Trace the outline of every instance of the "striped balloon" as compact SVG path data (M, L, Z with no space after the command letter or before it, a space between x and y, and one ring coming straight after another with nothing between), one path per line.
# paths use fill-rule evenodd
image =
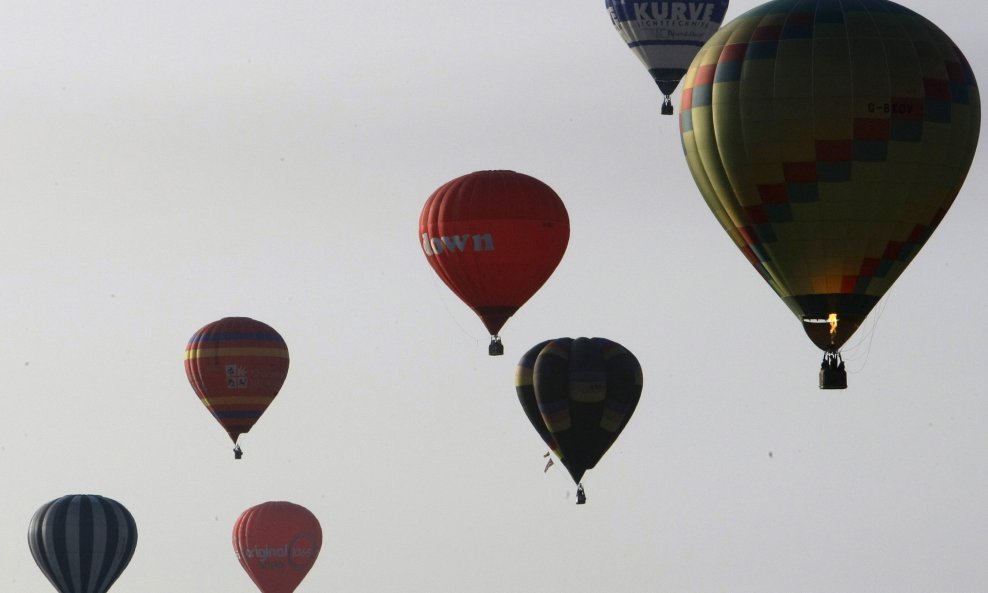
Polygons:
M227 432L235 444L239 435L249 431L278 393L286 378L289 366L289 353L284 340L273 328L261 322L245 317L228 317L206 325L194 334L187 344L185 355L185 370L191 385L202 402Z
M111 499L96 495L67 495L44 504L34 515L29 524L28 539L31 553L38 566L56 589L62 593L105 593L126 568L136 548L137 532L135 521L129 511L121 504Z

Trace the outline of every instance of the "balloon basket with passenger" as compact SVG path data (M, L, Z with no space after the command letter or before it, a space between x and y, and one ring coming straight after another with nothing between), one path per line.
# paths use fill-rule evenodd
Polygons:
M847 375L842 358L839 352L835 350L828 350L824 355L819 374L819 385L820 389L847 389Z
M825 317L808 316L802 319L803 326L808 337L824 352L819 372L819 389L847 389L847 375L840 349L859 327L864 318L843 314L831 313Z
M661 109L661 115L674 115L674 110L671 98L669 95L665 95L663 103Z

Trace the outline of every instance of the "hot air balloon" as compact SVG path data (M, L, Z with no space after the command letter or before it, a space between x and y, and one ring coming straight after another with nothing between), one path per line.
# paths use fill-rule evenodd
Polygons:
M544 284L562 259L569 239L569 221L567 211L557 194L546 184L532 177L511 171L498 170L474 172L449 181L437 189L427 200L420 216L419 233L422 248L429 263L450 289L478 314L491 335L489 354L498 355L504 352L498 333L507 320Z
M66 495L46 503L32 517L28 531L28 543L35 562L51 583L61 593L105 593L125 570L135 551L137 540L136 524L130 512L118 502L100 495Z
M812 342L826 352L819 379L821 388L847 387L840 350L939 225L959 191L972 162L980 130L980 96L970 65L949 37L921 15L887 0L775 0L753 9L722 28L700 51L685 77L680 118L682 142L690 170L710 209L741 251L798 318Z
M625 0L604 0L615 28L627 45L636 55L647 69L664 96L661 113L665 115L674 114L671 96L700 47L716 32L723 21L729 4L728 0L713 0L694 2L677 1Z
M539 435L565 466L578 487L578 505L586 501L581 481L585 471L594 467L624 429L640 399L643 383L642 370L636 357L620 344L603 338L561 338L539 343L524 354L516 368L516 391L523 410Z
M226 431L235 445L235 457L240 459L241 453L237 438L251 429L278 393L286 378L289 366L289 353L284 340L273 328L261 322L245 317L227 317L206 325L194 334L187 344L185 355L185 370L191 385L202 402Z
M244 511L236 521L233 531L233 543L236 554L242 566L262 593L292 593L310 570L317 558L322 544L322 532L319 522L310 511L299 505L282 501L270 501L255 506Z

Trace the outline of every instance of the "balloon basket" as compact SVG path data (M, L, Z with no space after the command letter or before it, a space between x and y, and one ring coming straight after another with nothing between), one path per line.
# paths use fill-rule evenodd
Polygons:
M491 336L491 342L489 346L489 356L496 356L503 355L504 351L503 345L499 336Z
M847 389L847 374L842 360L840 354L836 352L828 351L824 356L819 373L819 389Z
M670 97L667 96L665 99L661 108L661 115L673 115L674 111L672 103Z

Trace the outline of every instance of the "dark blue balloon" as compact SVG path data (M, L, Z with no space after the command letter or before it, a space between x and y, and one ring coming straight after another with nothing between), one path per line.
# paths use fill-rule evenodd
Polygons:
M67 495L44 504L32 517L28 532L30 550L38 566L56 589L62 593L105 593L126 568L136 548L137 532L135 521L129 511L121 504L111 499L96 495Z
M628 422L639 401L643 386L642 369L636 357L620 344L603 338L560 338L537 344L523 356L516 370L516 392L528 418L547 445L557 454L575 482L579 483L586 470L593 468L617 438Z

